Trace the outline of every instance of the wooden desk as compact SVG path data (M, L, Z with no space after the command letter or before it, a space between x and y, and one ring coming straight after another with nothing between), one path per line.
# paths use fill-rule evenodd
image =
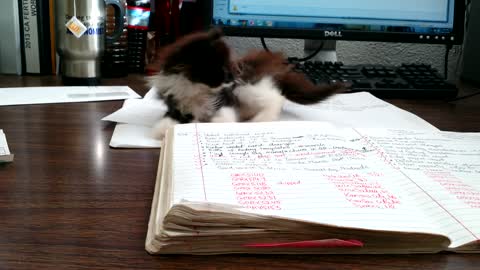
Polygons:
M144 244L159 155L159 151L150 149L111 149L108 145L114 125L102 122L101 118L121 107L123 101L17 106L0 107L0 127L6 133L9 145L15 156L14 162L0 167L0 269L284 269L288 270L313 268L336 269L480 269L480 255L468 254L456 254L353 256L340 255L332 256L261 256L239 255L213 256L151 256L144 251ZM480 131L480 95L467 100L456 102L390 100L394 104L417 114L441 129L461 131ZM0 87L8 87L58 85L59 81L54 77L32 77L0 76ZM142 95L148 90L138 75L129 78L104 80L105 85L128 85Z

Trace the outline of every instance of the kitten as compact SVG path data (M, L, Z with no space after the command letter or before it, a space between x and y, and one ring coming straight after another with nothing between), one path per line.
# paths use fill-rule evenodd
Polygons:
M235 61L231 59L230 50L223 40L221 30L213 29L208 32L190 34L163 48L159 53L158 59L153 65L153 70L158 70L157 74L148 78L151 86L156 88L158 96L165 101L168 109L165 115L154 127L153 131L156 138L162 138L168 128L179 123L202 122L274 121L278 119L285 99L302 104L311 104L316 103L343 89L345 85L337 84L316 86L307 79L303 74L295 72L281 53L273 53L265 51L254 51Z

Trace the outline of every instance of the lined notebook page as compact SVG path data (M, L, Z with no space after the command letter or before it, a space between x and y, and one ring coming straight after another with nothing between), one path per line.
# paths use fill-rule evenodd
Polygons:
M433 222L440 225L441 230L452 239L452 249L468 242L480 240L480 134L470 133L457 133L449 132L427 133L418 131L378 130L368 129L359 131L366 135L374 142L384 148L388 155L394 158L398 165L408 178L431 196L430 200L417 200ZM441 208L431 208L431 200L436 202Z
M253 124L195 124L175 126L175 135L173 155L173 203L179 203L183 200L194 201L207 201L241 206L246 211L340 226L385 230L436 233L432 225L409 197L406 187L417 188L402 174L391 166L352 129L340 129L314 122L277 122Z

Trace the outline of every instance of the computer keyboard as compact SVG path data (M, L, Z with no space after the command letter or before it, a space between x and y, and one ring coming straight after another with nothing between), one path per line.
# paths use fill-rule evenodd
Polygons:
M317 84L326 83L345 82L351 85L349 91L353 92L366 91L380 98L401 98L424 99L449 99L457 96L458 90L455 85L446 81L440 73L429 65L421 64L403 64L399 66L369 65L345 65L340 62L330 62L309 61L295 64L296 70L305 74L313 82Z

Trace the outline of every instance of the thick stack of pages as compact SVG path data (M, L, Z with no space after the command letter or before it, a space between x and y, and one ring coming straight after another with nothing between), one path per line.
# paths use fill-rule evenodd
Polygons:
M361 254L376 253L432 253L441 251L480 252L480 134L405 130L339 128L319 122L275 122L267 123L192 124L176 126L167 133L161 153L146 243L147 252L154 254L284 253L289 254L312 253L326 254L337 253Z

